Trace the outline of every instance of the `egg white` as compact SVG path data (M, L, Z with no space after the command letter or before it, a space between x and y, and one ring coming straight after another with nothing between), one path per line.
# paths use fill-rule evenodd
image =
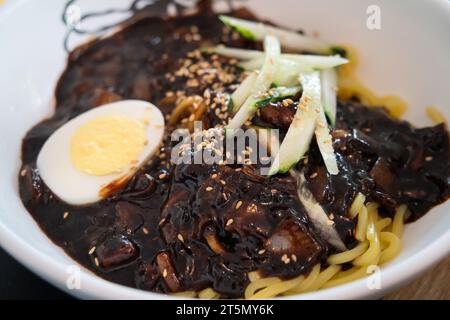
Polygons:
M164 117L160 110L154 105L148 102L139 100L123 100L94 108L76 117L63 125L50 136L41 149L37 159L37 166L40 176L53 193L63 201L73 205L81 205L96 202L102 199L100 192L105 186L126 176L131 175L153 155L157 152L163 137L164 127ZM141 121L146 118L150 121L144 128L148 142L144 147L134 163L128 165L119 173L100 176L90 175L77 170L71 161L70 152L71 139L78 128L87 122L101 116L111 116L113 115L126 116Z

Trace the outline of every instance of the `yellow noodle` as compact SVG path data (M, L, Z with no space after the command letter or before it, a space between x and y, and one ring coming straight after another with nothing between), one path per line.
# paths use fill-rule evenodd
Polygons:
M369 242L368 241L364 241L359 243L356 247L350 250L346 251L336 254L330 256L327 261L330 265L337 264L341 264L350 262L355 259L362 255L367 250L369 246Z
M349 210L348 215L351 219L356 217L358 213L364 205L366 198L363 194L360 193L359 192L353 201L353 202Z
M212 289L210 288L206 288L198 293L198 297L201 299L216 299L220 297L220 295Z
M368 211L366 206L363 206L358 214L358 219L355 234L355 238L359 241L361 242L366 240L366 234L368 219Z
M190 120L189 119L189 124L188 126L190 131L193 132L194 130L194 122L196 121L200 121L208 106L205 100L203 100L197 105L193 104L193 106L197 106L193 114L194 114L194 118Z
M357 77L355 71L358 64L358 56L355 49L349 46L344 46L350 61L348 64L339 67L339 81L338 88L339 86L338 94L341 99L345 100L349 100L356 96L363 104L370 106L383 106L387 108L391 115L398 118L407 110L407 105L404 100L396 96L390 96L378 97L370 90L367 87L363 86Z
M359 257L353 261L353 265L358 266L364 266L373 265L377 264L380 258L381 250L378 234L375 226L378 216L377 210L369 209L369 219L366 236L369 241L369 247L367 251Z
M400 205L396 210L396 211L392 225L392 233L393 233L399 238L401 238L403 231L405 218L407 207L406 205Z
M364 267L357 268L355 267L351 269L345 271L345 275L343 276L332 279L330 281L326 282L323 288L327 288L353 281L366 276L367 274L365 265Z
M376 265L381 264L393 259L401 250L401 241L393 232L385 231L389 227L395 225L395 230L401 230L403 226L403 222L406 210L406 206L401 206L397 209L393 220L390 218L383 218L378 216L378 204L374 203L370 203L361 206L358 204L352 203L353 208L359 208L357 215L357 225L355 235L364 239L353 249L330 256L328 260L329 266L324 270L320 271L320 264L316 265L307 277L301 276L291 280L283 281L275 277L263 279L256 279L260 276L256 273L251 276L255 281L250 284L246 291L245 297L255 299L266 298L270 298L281 294L285 295L302 293L331 287L359 279L368 276L367 267L371 265ZM355 266L342 272L342 264L351 262ZM358 202L361 201L362 197L356 197L354 201Z
M256 280L255 281L250 283L247 287L244 294L245 298L248 299L253 296L254 296L257 291L266 288L270 286L281 282L280 278L274 277L270 277L268 278L264 278Z
M288 291L286 291L290 294L295 294L299 293L304 292L310 287L312 286L318 277L320 273L320 264L318 264L314 266L309 275L298 285L292 289Z
M392 222L392 219L390 218L383 218L385 219L378 220L378 222L376 224L376 228L378 232L379 232L390 226Z
M436 108L432 106L428 106L426 109L426 113L429 118L436 124L443 123L447 124L447 121L444 115Z
M295 287L295 286L299 285L299 282L305 277L301 276L287 281L283 281L272 285L270 285L258 292L248 298L249 299L262 299L271 298L276 296L286 291L288 291ZM260 279L262 280L258 280L255 282L261 281L264 279Z
M397 256L401 250L401 242L400 240L394 233L390 232L381 232L380 235L380 240L388 243L388 246L381 253L380 259L379 263L382 264L386 262L391 260Z
M314 283L309 287L307 291L312 291L321 289L324 285L326 283L341 270L342 267L339 265L330 265L329 267L322 271L320 273Z
M173 125L177 124L184 114L186 114L187 109L191 107L194 101L194 97L188 97L176 105L170 116L168 123L169 125Z
M189 298L194 298L198 296L197 292L195 291L185 291L181 292L177 292L172 294L175 296L177 296Z
M261 279L261 277L258 271L252 271L247 274L248 277L250 282L253 282L259 279Z

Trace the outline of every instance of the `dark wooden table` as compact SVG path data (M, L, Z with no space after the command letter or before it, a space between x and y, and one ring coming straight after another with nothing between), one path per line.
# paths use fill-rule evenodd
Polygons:
M450 300L450 257L449 257L427 272L421 277L412 283L396 292L385 297L386 300L423 299L446 300Z
M71 297L40 279L17 262L0 248L0 299L70 299ZM403 299L433 299L450 300L450 257L449 257L420 278L404 288L384 298L394 300Z

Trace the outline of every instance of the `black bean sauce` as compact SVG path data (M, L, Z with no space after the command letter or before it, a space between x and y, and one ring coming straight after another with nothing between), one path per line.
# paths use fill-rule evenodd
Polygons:
M111 37L95 41L77 49L70 54L68 65L57 86L55 115L32 128L23 140L22 161L26 174L20 176L20 192L23 203L47 235L79 263L105 279L129 286L163 293L205 289L210 286L224 297L241 297L249 281L246 273L256 270L267 276L273 275L288 278L308 273L315 264L324 262L332 251L313 230L298 199L296 181L289 175L279 175L269 178L260 176L250 167L220 165L169 165L167 159L158 155L145 166L116 194L98 203L85 206L70 206L56 198L39 177L35 162L43 143L55 130L70 119L93 107L116 100L133 98L151 101L160 107L165 115L169 115L175 105L166 92L204 96L207 88L213 97L221 91L229 94L240 80L241 72L232 61L212 55L199 53L198 47L220 43L247 48L257 48L255 44L225 32L217 16L207 9L198 14L168 19L149 17L137 21ZM448 134L443 126L414 130L409 124L393 120L383 111L348 103L339 105L337 130L333 133L342 176L332 177L327 175L316 146L312 145L306 170L308 178L317 171L316 177L308 180L313 193L329 214L334 213L337 229L350 248L355 242L352 233L355 223L344 216L357 191L361 191L374 201L380 202L385 213L390 215L397 204L406 203L411 209L412 221L449 196L448 175L449 151ZM176 75L187 56L196 63L206 61L222 68L224 76L209 82L186 87L188 77ZM208 109L202 119L205 126L213 126L227 120ZM171 143L165 140L160 153L170 155ZM242 10L232 13L243 18L252 18L249 12ZM289 117L282 117L282 129ZM168 125L166 136L175 128ZM187 35L194 29L199 36ZM270 122L270 113L264 120Z

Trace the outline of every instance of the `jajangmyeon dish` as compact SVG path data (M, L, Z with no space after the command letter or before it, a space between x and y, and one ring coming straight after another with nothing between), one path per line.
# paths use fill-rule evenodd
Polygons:
M399 118L406 107L400 98L378 97L360 84L352 74L355 61L353 50L327 44L317 39L261 22L248 10L240 9L218 16L204 0L197 13L169 18L145 16L145 9L116 33L81 46L70 53L68 64L56 88L56 109L54 115L33 127L23 140L22 167L19 176L21 198L25 206L49 238L82 265L104 279L145 290L204 298L262 298L301 293L331 287L367 276L373 266L383 265L399 254L404 223L416 221L433 207L449 199L449 137L444 120L434 110L429 111L443 123L427 128L416 128ZM255 140L257 144L223 144L238 141L243 132L245 141ZM204 158L206 153L216 161Z

